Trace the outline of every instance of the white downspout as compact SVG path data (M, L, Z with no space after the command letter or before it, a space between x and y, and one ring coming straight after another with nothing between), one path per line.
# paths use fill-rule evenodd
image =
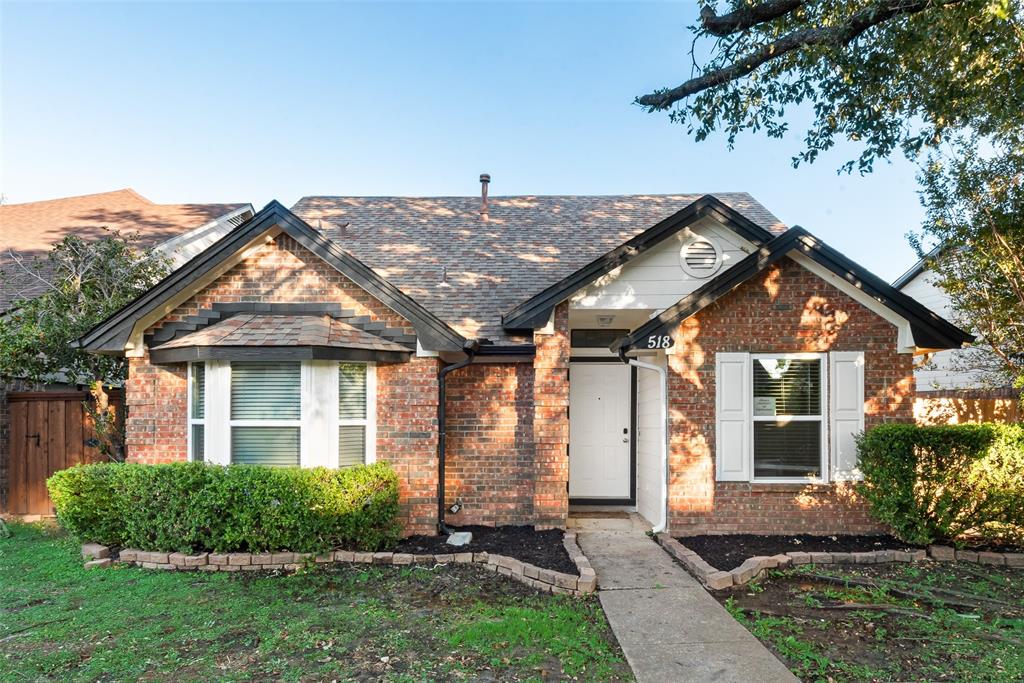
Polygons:
M660 421L660 449L662 478L661 479L661 520L652 528L652 533L659 533L667 529L668 517L667 509L668 505L668 406L667 383L667 369L661 366L631 358L627 359L622 355L623 360L627 360L628 365L639 368L652 370L658 373L660 377L660 385L662 409L662 417Z

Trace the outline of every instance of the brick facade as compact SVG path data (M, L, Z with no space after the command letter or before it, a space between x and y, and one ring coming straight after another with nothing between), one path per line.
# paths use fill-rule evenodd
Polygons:
M879 529L847 485L826 486L716 482L714 476L715 432L715 356L717 352L796 352L865 351L865 428L887 421L912 421L913 376L911 355L895 353L897 328L788 258L681 324L675 333L676 347L669 358L670 438L670 528L674 534L717 532L774 533L860 533Z
M867 427L885 420L912 420L912 357L895 353L896 328L794 262L784 261L679 326L675 351L669 355L670 441L670 527L673 533L730 532L787 533L867 532L877 529L848 487L714 482L715 354L721 351L776 352L849 350L866 352ZM535 524L540 527L565 527L568 514L568 371L570 352L568 304L555 307L552 330L535 332L536 355L532 363L480 364L459 370L449 377L447 403L448 425L447 502L462 502L463 510L449 517L451 524ZM377 365L377 458L392 463L401 479L402 519L407 533L434 533L436 526L438 358L413 357L409 363ZM374 319L412 331L409 323L289 238L282 237L254 249L247 258L175 310L164 320L176 320L219 302L338 302ZM126 436L130 461L161 462L187 459L185 364L154 366L145 358L131 359L127 395L129 414Z
M567 303L560 303L553 311L553 330L551 334L538 330L534 335L536 354L534 361L535 380L534 387L534 427L536 475L533 503L535 522L539 527L565 527L568 514L568 449L569 427L568 418L570 341Z
M480 524L485 525L530 524L534 522L533 499L534 495L535 459L533 426L534 418L534 368L528 363L474 365L455 371L448 376L446 395L447 433L446 478L446 505L460 501L464 508L457 514L448 514L447 521L454 525Z

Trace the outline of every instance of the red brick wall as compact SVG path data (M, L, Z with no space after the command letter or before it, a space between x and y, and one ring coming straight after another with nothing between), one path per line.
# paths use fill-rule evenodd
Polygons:
M484 525L533 524L534 468L533 402L534 370L530 363L472 365L449 374L446 391L447 439L446 474L446 503L462 502L464 508L457 514L447 514L447 521L454 525L480 524Z
M438 391L437 374L441 366L437 358L414 358L408 363L379 365L377 371L377 459L388 461L395 468L401 483L401 517L406 534L436 534L437 514L437 433Z
M569 431L568 416L569 394L568 376L570 345L567 303L561 303L554 309L554 334L545 334L539 331L534 334L536 353L534 361L535 376L534 393L534 431L536 455L536 479L533 502L535 522L538 527L553 527L564 528L568 514L568 441Z
M131 462L150 464L187 460L187 366L183 363L168 365L150 365L147 351L146 358L129 358L129 375L125 387L127 414L125 429L126 459Z
M865 351L865 426L869 428L883 421L912 421L913 386L912 355L895 353L897 328L789 259L751 280L704 311L683 322L676 332L676 353L669 355L670 437L670 526L674 533L736 532L759 533L816 533L863 532L878 529L848 486L815 486L714 482L715 428L715 356L717 352L794 352Z

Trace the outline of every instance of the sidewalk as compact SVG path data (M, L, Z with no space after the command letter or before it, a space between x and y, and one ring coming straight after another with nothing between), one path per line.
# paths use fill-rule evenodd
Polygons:
M639 683L725 682L794 683L798 681L779 660L742 626L692 577L647 536L624 523L617 529L579 529L578 541L597 573L600 600L612 628Z

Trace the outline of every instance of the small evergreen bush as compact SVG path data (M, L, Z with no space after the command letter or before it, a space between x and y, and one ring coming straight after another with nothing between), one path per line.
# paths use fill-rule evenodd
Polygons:
M79 465L56 473L46 482L61 525L81 540L152 551L203 552L253 552L276 551L313 552L336 548L370 551L394 544L401 534L398 522L398 479L393 469L384 462L338 470L263 467L244 465L218 466L195 463L151 465L116 463Z
M1018 541L1024 537L1024 425L977 424L926 426L907 424L884 424L858 437L858 448L864 480L858 488L869 504L873 515L903 540L912 543L954 542L968 534L990 539L1003 538Z

